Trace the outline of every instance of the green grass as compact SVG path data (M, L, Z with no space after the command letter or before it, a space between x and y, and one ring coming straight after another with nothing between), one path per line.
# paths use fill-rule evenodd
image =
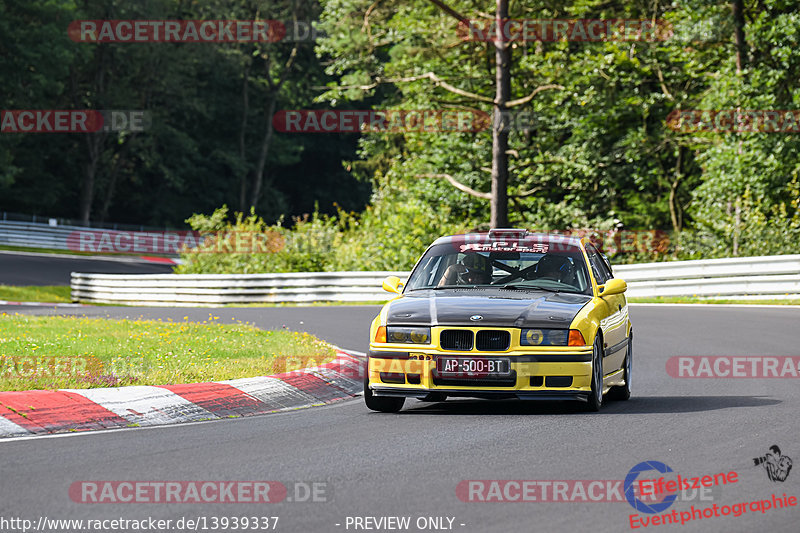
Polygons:
M220 324L212 314L205 323L190 322L117 320L79 317L50 317L1 313L0 318L0 390L15 390L101 387L131 385L159 385L223 380L272 374L320 364L333 358L336 352L331 346L307 333L261 330L245 323Z
M800 300L796 299L753 300L721 299L708 299L696 297L657 297L649 298L633 297L626 300L631 303L679 303L702 304L738 304L761 305L800 305Z
M66 303L71 302L71 294L69 286L16 286L0 285L0 300L10 301L31 302Z

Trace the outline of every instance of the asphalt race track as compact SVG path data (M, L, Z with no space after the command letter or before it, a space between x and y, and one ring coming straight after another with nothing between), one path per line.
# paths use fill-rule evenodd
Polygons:
M80 519L172 519L205 517L210 531L212 517L279 516L277 531L298 532L356 531L353 517L410 517L410 528L398 531L433 531L428 522L418 529L418 517L449 517L454 531L466 532L629 531L633 507L626 502L462 502L455 490L462 480L621 480L641 461L661 461L686 478L737 471L738 481L713 492L713 500L676 501L668 512L770 499L772 494L800 497L800 465L782 482L769 481L765 469L752 462L774 444L795 461L800 461L800 390L797 379L676 379L665 372L667 358L678 355L800 355L797 340L800 309L753 308L706 306L631 306L635 334L634 395L629 402L606 403L600 413L586 414L570 404L459 400L437 403L407 401L405 410L396 415L372 413L358 400L281 414L157 428L99 432L0 443L3 481L0 490L0 517ZM288 498L304 497L306 485L325 482L323 501L262 504L89 504L72 502L68 493L71 483L83 480L275 480L290 488ZM369 320L377 307L345 307L291 308L151 309L126 308L34 309L17 308L6 312L60 313L204 320L210 312L221 320L244 320L265 328L284 327L312 332L342 347L364 351ZM800 506L762 512L749 510L740 516L706 518L680 525L655 525L637 530L724 532L798 532Z
M121 274L125 273L134 274L147 274L172 273L173 265L148 262L134 258L110 258L98 259L88 256L77 256L20 252L0 251L0 284L11 285L70 285L70 272Z

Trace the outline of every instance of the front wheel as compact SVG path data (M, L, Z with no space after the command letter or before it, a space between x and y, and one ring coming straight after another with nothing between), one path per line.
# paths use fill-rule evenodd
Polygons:
M387 413L392 413L399 412L402 408L404 404L405 398L401 397L377 397L373 395L372 391L369 387L368 379L364 379L364 399L366 405L370 410Z
M632 334L629 336L626 355L624 366L624 377L625 385L613 387L609 392L609 398L615 400L624 401L629 399L631 395L632 364L633 354L633 347L632 349L633 338Z
M603 350L601 336L597 334L593 345L592 368L591 391L587 399L586 411L595 412L599 411L602 405L603 395Z

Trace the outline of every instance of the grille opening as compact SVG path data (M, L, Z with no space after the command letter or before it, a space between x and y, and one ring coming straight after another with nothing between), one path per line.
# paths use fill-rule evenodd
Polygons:
M421 381L420 374L411 374L411 373L406 375L408 383L417 385L421 383Z
M472 331L464 330L443 330L440 335L440 347L446 350L467 351L472 350L473 344L473 335Z
M573 380L573 376L547 376L545 381L547 387L568 387L572 385Z
M401 384L405 384L405 374L401 373L397 373L381 372L380 375L380 380L384 383Z
M530 376L530 386L533 387L542 387L544 383L544 377L542 376Z
M504 351L508 349L510 345L510 334L508 331L486 330L480 330L476 336L476 346L479 351Z
M443 378L434 373L433 380L434 385L441 386L473 386L478 387L482 386L487 387L516 387L517 379L516 371L512 370L510 375L500 378L478 378L474 379L460 378Z

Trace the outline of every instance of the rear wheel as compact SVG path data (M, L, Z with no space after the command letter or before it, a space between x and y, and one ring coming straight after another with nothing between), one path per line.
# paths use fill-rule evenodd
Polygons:
M602 405L603 393L603 355L602 340L598 332L593 345L592 368L591 391L587 399L586 411L595 412L599 411Z
M624 368L624 377L625 385L613 387L609 392L608 397L614 400L624 401L629 399L631 395L632 362L633 356L633 350L632 346L633 340L632 332L628 341L626 357L623 368Z
M374 396L372 391L369 387L368 379L364 379L364 397L366 406L371 410L380 412L389 413L399 412L402 408L404 404L405 398L401 397L380 397Z

